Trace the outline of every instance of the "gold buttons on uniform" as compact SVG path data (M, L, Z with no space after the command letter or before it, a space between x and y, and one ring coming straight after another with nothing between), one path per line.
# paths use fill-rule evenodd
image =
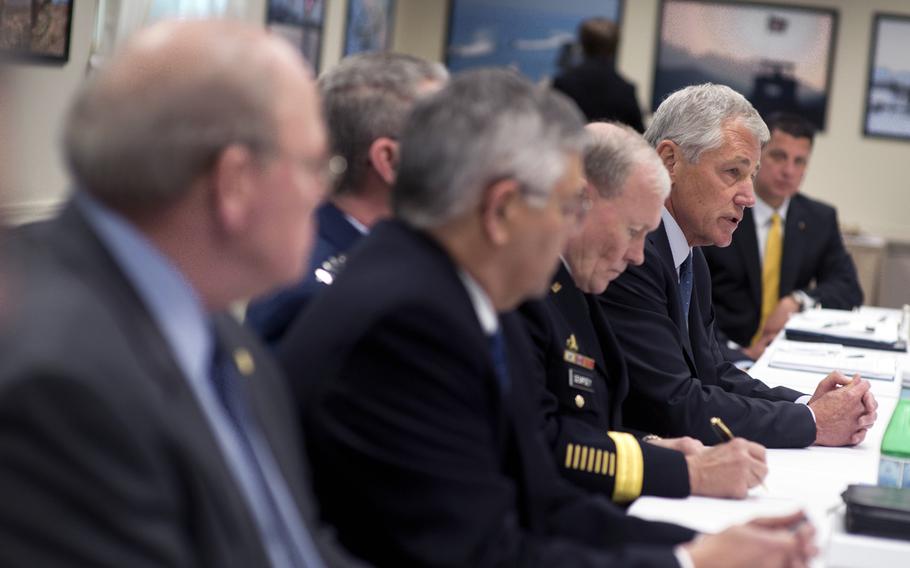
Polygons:
M579 395L576 395L574 400L576 405L579 409L584 407L585 403L585 399L581 394L577 394Z

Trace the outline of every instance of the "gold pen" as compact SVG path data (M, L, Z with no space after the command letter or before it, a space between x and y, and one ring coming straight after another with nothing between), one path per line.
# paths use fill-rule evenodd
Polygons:
M710 420L710 425L722 442L733 441L734 436L730 430L719 417L712 417Z
M712 417L710 420L710 425L722 442L728 442L734 439L733 433L719 417ZM764 482L760 480L760 486L767 491L768 489Z

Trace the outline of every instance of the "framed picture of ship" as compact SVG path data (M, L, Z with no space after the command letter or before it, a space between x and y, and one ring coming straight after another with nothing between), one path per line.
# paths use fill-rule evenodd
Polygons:
M394 0L350 0L348 7L346 31L344 47L344 56L364 52L383 51L391 48L394 19Z
M779 111L796 113L808 119L821 131L825 128L838 14L832 9L765 3L718 0L662 0L652 99L653 110L670 93L686 86L708 82L727 85L746 96L763 116Z
M623 0L563 0L556 2L549 0L450 0L449 26L445 57L447 67L454 72L469 68L483 66L500 66L514 68L535 82L547 81L563 70L580 62L581 52L576 40L577 28L581 21L593 17L602 17L621 23Z
M54 63L64 63L68 60L70 33L72 25L72 0L1 0L0 5L0 59L39 61Z
M324 24L325 0L267 0L266 21L269 31L283 37L299 48L306 59L318 74Z
M895 15L878 13L874 16L864 122L864 134L873 137L894 138L910 140L910 60L907 56L910 51L910 15Z

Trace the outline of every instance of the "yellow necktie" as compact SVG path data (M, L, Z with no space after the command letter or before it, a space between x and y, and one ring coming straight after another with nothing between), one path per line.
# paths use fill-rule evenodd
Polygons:
M782 251L781 218L776 211L771 218L771 226L768 232L764 254L762 274L762 300L760 324L752 340L753 345L758 341L768 317L777 305L779 292Z

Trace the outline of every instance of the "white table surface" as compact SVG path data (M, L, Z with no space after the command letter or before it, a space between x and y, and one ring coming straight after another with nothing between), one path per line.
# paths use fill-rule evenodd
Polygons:
M769 473L765 481L766 489L754 488L746 500L731 500L695 497L680 500L650 497L639 498L629 509L629 513L647 519L675 522L703 532L715 532L758 516L785 514L798 509L804 509L817 530L817 542L821 550L812 567L847 568L883 568L910 566L910 542L846 534L843 529L843 507L840 495L850 483L876 484L881 439L901 391L901 368L910 372L907 354L896 354L901 359L897 377L892 381L870 381L879 406L877 422L862 443L856 447L832 448L814 446L804 449L771 449L767 451ZM766 353L749 372L770 386L786 386L811 394L824 374L768 368L771 350L786 339L778 337Z

